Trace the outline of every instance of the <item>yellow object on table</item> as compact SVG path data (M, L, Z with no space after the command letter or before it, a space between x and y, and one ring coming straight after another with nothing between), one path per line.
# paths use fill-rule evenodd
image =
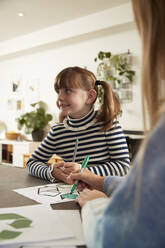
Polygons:
M63 161L61 157L60 157L55 154L49 159L49 161L47 163L48 166L52 164L53 163L58 163ZM30 157L32 153L30 154L24 154L23 157L24 155L23 162L23 167L26 168L26 163L29 158Z

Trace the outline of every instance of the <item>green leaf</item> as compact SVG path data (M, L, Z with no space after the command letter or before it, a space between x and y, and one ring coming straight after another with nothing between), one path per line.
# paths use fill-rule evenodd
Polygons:
M110 58L111 57L111 53L110 52L106 52L105 55L106 58Z
M32 222L33 221L25 218L24 218L22 219L17 220L10 224L10 226L11 226L17 229L22 228L26 228L30 227L30 225Z
M5 220L16 219L25 218L23 216L13 213L8 213L4 214L0 214L0 220Z
M0 232L0 240L4 240L13 239L19 236L22 232L17 232L8 230L4 230Z

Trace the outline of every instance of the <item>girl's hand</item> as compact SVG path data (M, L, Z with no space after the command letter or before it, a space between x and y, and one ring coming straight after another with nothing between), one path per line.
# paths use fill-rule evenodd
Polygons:
M91 172L87 169L86 168L83 172L75 173L70 174L70 175L67 179L69 184L73 184L75 180L79 180L78 187L79 190L81 190L85 188L86 187L92 189L96 189L102 191L103 191L104 177L100 176L97 175Z
M64 174L65 173L67 175L68 175L73 172L73 173L78 172L80 172L81 165L77 163L73 162L62 162L58 164L57 163L57 168L61 168Z
M96 190L94 190L84 189L80 194L75 201L78 202L81 207L84 206L85 203L91 200L93 200L99 198L108 198L103 192Z
M55 179L62 181L65 181L63 182L67 183L67 178L68 174L67 176L59 166L59 164L55 163L54 162L54 167L52 172L51 173L53 177L54 175ZM61 164L64 162L59 163Z

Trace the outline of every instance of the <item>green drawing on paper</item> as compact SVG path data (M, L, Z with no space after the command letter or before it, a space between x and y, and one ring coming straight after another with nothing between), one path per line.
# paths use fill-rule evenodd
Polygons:
M49 185L43 186L38 188L37 193L38 195L47 196L53 197L57 197L61 194L63 193L63 194L69 191L71 187L70 185L62 183L60 183L53 185Z
M26 228L31 226L29 225L33 222L31 220L27 219L19 219L21 220L17 220L10 224L10 226L11 226L17 229L22 228Z
M18 232L6 230L2 230L4 231L0 232L0 240L12 239L17 237L23 232Z
M5 214L0 214L0 220L7 220L12 219L16 219L25 218L23 216L16 214L12 213L9 213Z
M76 199L78 195L76 194L72 194L68 193L66 194L62 194L61 197L63 199L67 198L68 199Z
M29 219L23 216L13 213L7 213L3 214L0 214L0 221L2 221L15 220L10 224L6 224L9 225L13 228L16 229L24 228L28 228L31 227L32 220ZM18 236L22 234L23 231L21 229L21 232L16 231L12 230L5 230L7 229L0 231L0 241L5 240L17 238Z

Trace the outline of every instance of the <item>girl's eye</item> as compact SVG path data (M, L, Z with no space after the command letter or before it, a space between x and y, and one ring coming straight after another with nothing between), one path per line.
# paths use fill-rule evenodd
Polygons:
M71 89L65 89L65 92L66 94L70 94L72 92Z

